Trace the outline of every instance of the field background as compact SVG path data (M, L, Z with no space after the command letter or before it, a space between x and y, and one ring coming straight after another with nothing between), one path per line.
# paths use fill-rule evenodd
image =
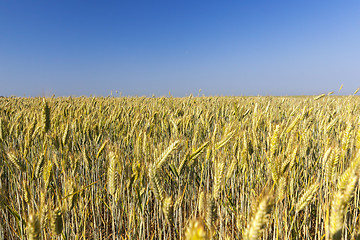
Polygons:
M357 96L285 97L189 97L183 98L147 98L143 97L99 98L0 98L0 239L287 239L357 239L359 232L359 198L360 100Z

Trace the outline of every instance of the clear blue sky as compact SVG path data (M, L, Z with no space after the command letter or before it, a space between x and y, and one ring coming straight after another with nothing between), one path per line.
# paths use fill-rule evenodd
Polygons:
M288 0L284 1L270 0L205 1L169 0L94 1L60 0L0 0L0 95L37 96L54 94L58 96L77 95L108 95L117 91L124 96L131 95L168 95L170 91L173 96L197 95L200 88L205 95L295 95L326 93L337 90L344 83L343 94L353 93L360 85L360 1L356 0L310 0Z

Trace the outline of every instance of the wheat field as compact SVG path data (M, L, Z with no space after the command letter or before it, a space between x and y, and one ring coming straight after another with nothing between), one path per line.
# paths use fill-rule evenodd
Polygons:
M321 96L315 97L188 97L182 98L112 97L0 98L0 239L212 239L359 239L360 229L359 221L360 131L360 99L355 96Z

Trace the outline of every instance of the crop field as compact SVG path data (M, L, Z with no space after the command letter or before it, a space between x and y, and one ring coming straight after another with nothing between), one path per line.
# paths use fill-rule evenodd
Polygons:
M353 96L322 96L316 97L194 97L179 98L113 97L0 98L0 239L208 239L359 239L360 230L359 187L360 165L360 98Z

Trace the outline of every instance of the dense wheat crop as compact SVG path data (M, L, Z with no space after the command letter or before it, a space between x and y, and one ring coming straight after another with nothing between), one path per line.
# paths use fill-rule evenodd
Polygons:
M0 98L0 239L357 239L359 232L360 121L360 99L354 96L340 97L190 97L184 98L147 98L143 97L125 98Z

